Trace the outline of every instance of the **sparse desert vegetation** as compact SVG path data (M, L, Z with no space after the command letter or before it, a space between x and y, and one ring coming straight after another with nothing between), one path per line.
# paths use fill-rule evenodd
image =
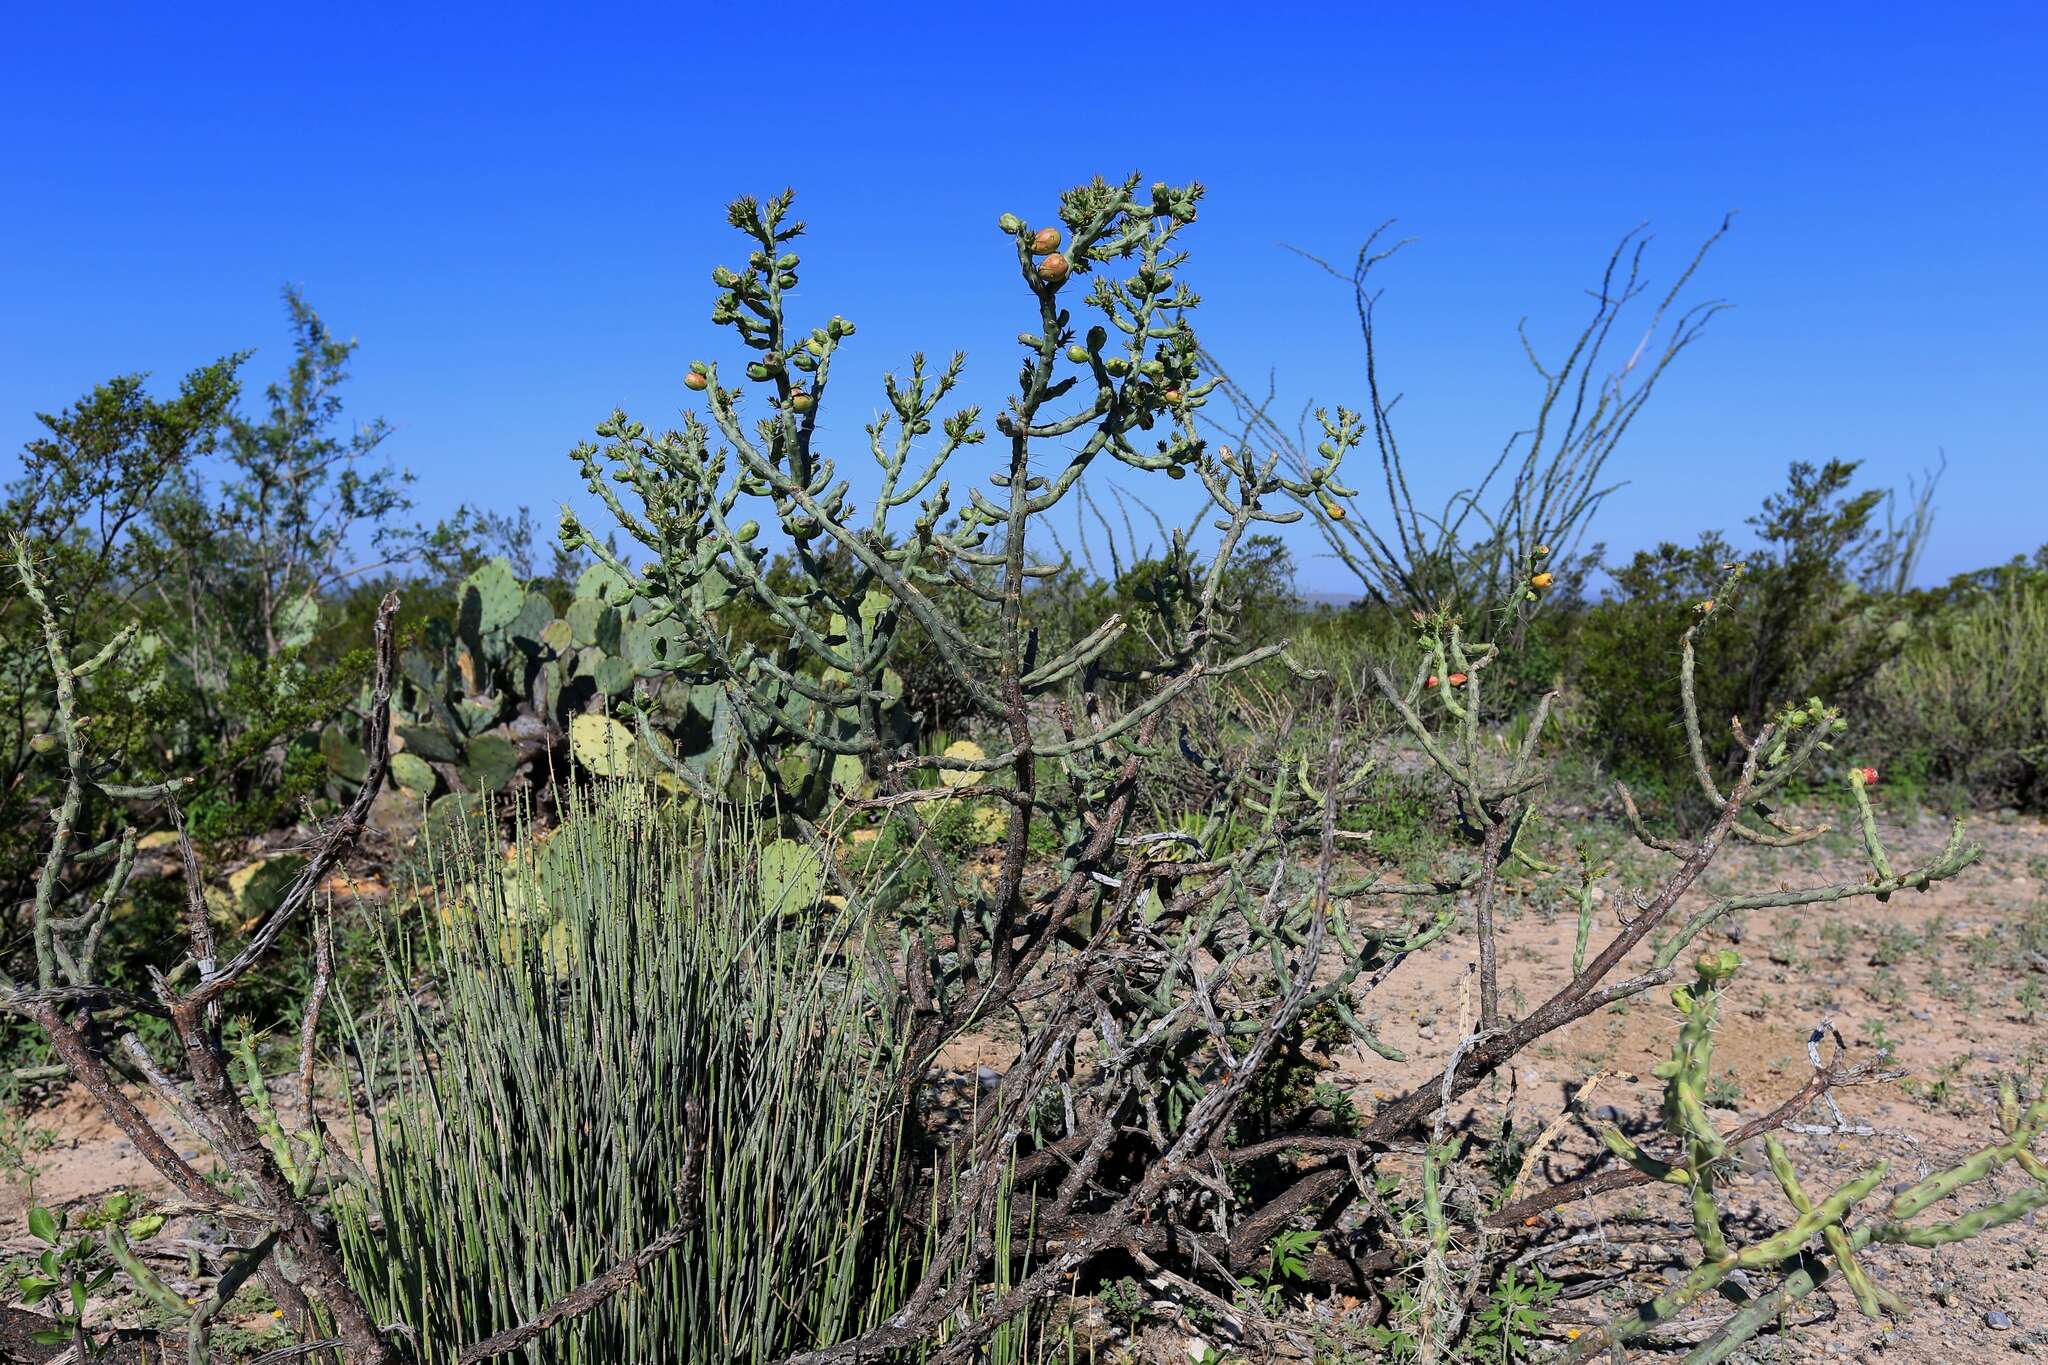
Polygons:
M2048 1206L2048 551L1919 587L1936 486L1870 488L1849 461L1800 463L1757 497L1749 547L1710 531L1606 564L1591 537L1630 423L1718 311L1697 294L1721 231L1666 261L1627 238L1595 274L1591 321L1538 369L1531 421L1443 510L1419 507L1378 379L1290 430L1235 375L1257 341L1199 333L1203 188L1133 178L1082 183L1034 218L1005 212L980 229L1016 312L1016 384L990 412L960 398L964 358L914 357L879 379L846 353L857 324L801 291L807 238L791 195L738 199L674 427L603 413L561 468L605 509L547 530L489 507L415 526L385 434L347 405L351 344L290 291L295 357L261 393L239 358L192 370L171 392L118 377L46 417L5 497L0 606L0 990L9 1095L0 1140L0 1356L38 1361L1059 1362L1936 1359L2048 1349L2040 1212ZM1304 601L1281 527L1312 527L1357 580L1348 606ZM1351 275L1369 357L1385 345L1372 306L1387 253L1369 241ZM1146 491L1174 482L1207 494L1179 525L1153 514Z

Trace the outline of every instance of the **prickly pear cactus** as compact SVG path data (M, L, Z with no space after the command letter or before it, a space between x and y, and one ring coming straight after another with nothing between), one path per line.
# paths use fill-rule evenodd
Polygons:
M551 771L544 759L585 712L616 707L646 709L658 733L689 729L688 684L674 684L666 704L661 695L673 672L669 653L675 627L651 618L623 573L601 564L582 574L574 597L561 612L544 593L529 590L502 556L481 566L460 584L448 615L426 621L418 642L401 657L402 684L394 706L394 734L407 758L393 772L398 785L423 797L438 791L481 796L505 790L529 774L539 781ZM363 740L346 717L326 727L320 745L331 775L342 785L360 782L366 769ZM704 749L713 751L721 722L707 710L700 723ZM624 745L613 767L629 771L634 745Z
M799 911L814 905L822 894L827 878L822 854L809 845L785 838L773 841L762 849L757 882L762 909L768 911Z
M586 714L575 717L570 724L570 742L575 759L591 772L604 777L625 777L635 772L640 745L632 731L618 721L600 714Z

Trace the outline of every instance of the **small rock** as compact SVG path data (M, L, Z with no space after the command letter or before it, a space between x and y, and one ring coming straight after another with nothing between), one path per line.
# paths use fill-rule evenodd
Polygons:
M1983 1316L1984 1325L1995 1331L2003 1331L2010 1330L2014 1324L2009 1315L2002 1311L1994 1309L1986 1312Z
M1931 1012L1926 1010L1916 1008L1909 1010L1909 1014L1913 1019L1923 1022L1928 1022L1932 1020L1933 1016Z
M981 1088L988 1090L996 1088L1002 1080L1002 1075L986 1065L978 1065L976 1069L976 1079Z
M1611 1104L1605 1104L1597 1108L1594 1112L1594 1118L1610 1122L1619 1122L1625 1118L1625 1114L1618 1106Z

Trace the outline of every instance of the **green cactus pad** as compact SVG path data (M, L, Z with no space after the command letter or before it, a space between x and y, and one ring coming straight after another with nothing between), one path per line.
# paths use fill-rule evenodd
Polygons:
M578 579L575 591L578 598L587 598L615 605L625 600L629 591L628 581L607 565L600 563L588 567Z
M599 689L607 695L616 697L625 694L633 684L637 675L633 665L621 658L607 655L599 661L592 674Z
M431 846L450 849L461 836L462 828L478 816L485 808L484 799L477 794L454 793L439 797L430 804L420 837Z
M462 590L465 598L473 591L478 597L477 622L479 630L486 632L502 631L518 617L525 603L524 591L509 561L501 556L481 566L464 581ZM465 600L465 619L468 614Z
M826 873L822 857L814 848L785 837L763 847L760 859L758 885L762 908L771 911L790 911L807 909L815 903L824 889Z
M595 774L610 777L623 777L635 772L638 764L638 744L631 730L617 720L599 714L586 714L574 717L569 726L572 752L577 760Z
M540 643L557 655L564 655L573 647L575 637L573 628L566 619L555 618L548 621L540 630L538 636Z
M519 766L518 751L512 742L498 735L481 735L469 741L465 751L464 777L466 785L474 792L496 791L511 781Z
M941 782L948 787L963 788L978 784L987 774L979 771L955 769L940 769L939 774ZM987 758L983 747L970 740L958 740L948 745L944 752L944 757L959 760L979 761Z
M306 858L296 855L280 855L252 864L228 876L228 887L234 897L237 910L245 921L265 917L281 903L292 884L306 864Z
M397 733L406 750L428 760L446 762L458 762L459 755L455 742L438 728L427 726L402 725L397 728Z
M430 795L436 786L437 776L430 764L416 753L409 750L392 755L390 767L392 780L401 788L416 796Z
M1003 808L993 804L981 804L974 809L969 819L969 827L975 842L983 846L991 846L1003 841L1008 829L1008 812Z
M274 623L278 644L284 648L302 648L311 643L315 635L319 619L319 603L311 593L288 599L279 606Z
M556 617L552 604L543 594L529 593L525 598L520 610L507 628L507 634L516 640L536 642L541 641L543 629Z
M367 777L368 761L365 752L338 724L330 722L321 732L320 748L330 772L346 781L359 784Z
M612 654L619 650L621 619L618 611L595 598L580 597L571 603L566 616L574 642L581 647L595 647Z
M704 609L712 611L720 610L732 601L737 591L736 587L722 571L714 567L706 571L699 582L698 587L702 595L702 605Z
M870 786L862 760L857 755L841 754L834 757L831 768L831 786L837 794L846 799L859 799L867 794Z
M486 696L465 697L456 701L454 708L457 719L465 734L474 735L497 724L502 706L501 700L494 694Z

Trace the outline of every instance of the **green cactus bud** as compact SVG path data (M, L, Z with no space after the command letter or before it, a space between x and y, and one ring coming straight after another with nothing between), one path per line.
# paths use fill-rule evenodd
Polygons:
M754 362L747 366L745 372L748 378L757 382L765 382L772 378L774 373L767 365L759 362Z
M1740 967L1740 957L1734 950L1722 949L1715 953L1701 954L1696 963L1696 969L1702 981L1708 983L1720 983L1732 978Z
M1012 213L1004 212L998 220L999 229L1006 234L1015 234L1021 232L1024 226L1022 220Z
M1121 377L1129 374L1131 369L1129 361L1122 357L1109 357L1104 362L1104 368L1112 376Z
M1089 350L1078 344L1070 346L1066 353L1069 360L1076 364L1086 364L1089 359Z
M740 282L740 277L728 268L721 266L714 268L712 276L714 284L722 288L730 289Z
M45 756L56 751L60 745L57 736L47 733L38 733L29 739L29 748L35 755Z

